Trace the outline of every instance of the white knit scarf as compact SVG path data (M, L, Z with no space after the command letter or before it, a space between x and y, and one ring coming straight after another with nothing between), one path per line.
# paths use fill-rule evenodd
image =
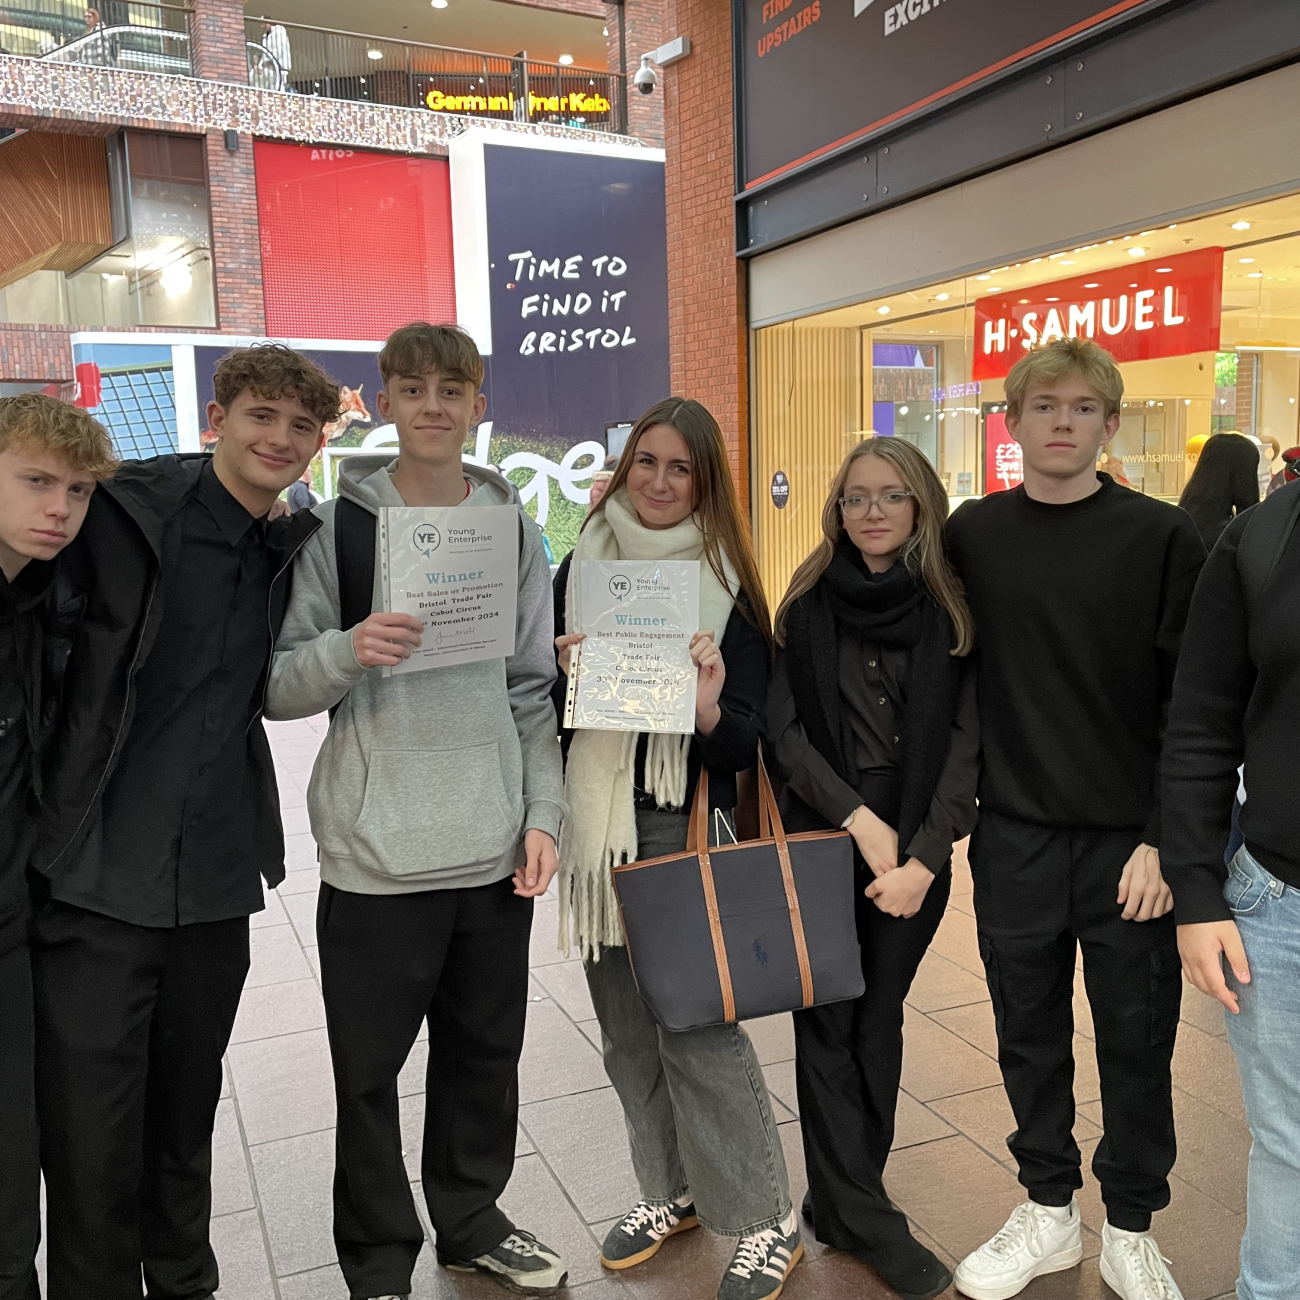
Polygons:
M566 767L565 796L569 806L559 844L559 945L567 957L572 933L583 959L599 960L601 946L622 946L625 941L612 882L611 867L638 859L634 799L634 772L638 733L580 729L573 734ZM648 529L640 521L623 487L588 521L572 555L566 592L566 633L578 630L580 563L597 560L700 560L700 626L721 642L740 585L733 568L724 556L725 585L719 581L704 553L704 536L694 517L666 529ZM659 806L682 807L685 799L690 735L650 733L647 744L646 781Z

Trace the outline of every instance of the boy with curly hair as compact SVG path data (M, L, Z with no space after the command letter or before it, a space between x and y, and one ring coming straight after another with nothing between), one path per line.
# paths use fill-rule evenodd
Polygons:
M211 1137L227 1045L249 962L249 915L263 908L263 887L282 880L284 848L273 765L260 715L270 654L286 606L294 556L321 521L309 511L268 522L269 509L321 448L324 424L337 415L339 389L314 363L280 345L232 351L217 367L207 419L217 438L214 452L127 462L90 501L81 535L68 553L86 600L64 678L63 709L48 758L34 865L47 881L49 896L35 914L32 931L42 1163L47 1191L49 1300L140 1300L142 1278L155 1300L196 1300L217 1290L219 1274L209 1241Z

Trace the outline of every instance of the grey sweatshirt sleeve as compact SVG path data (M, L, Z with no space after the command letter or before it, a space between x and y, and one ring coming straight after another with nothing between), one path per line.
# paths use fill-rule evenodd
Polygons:
M554 616L550 575L539 527L520 509L523 537L520 561L515 653L505 663L510 705L521 748L523 770L524 830L539 829L558 839L560 823L567 810L563 797L562 760L551 690L557 675L554 642Z
M321 713L337 704L368 671L357 662L350 632L340 630L341 615L334 545L333 510L325 514L323 525L308 540L296 559L289 602L272 659L267 690L266 718L273 721L298 719Z

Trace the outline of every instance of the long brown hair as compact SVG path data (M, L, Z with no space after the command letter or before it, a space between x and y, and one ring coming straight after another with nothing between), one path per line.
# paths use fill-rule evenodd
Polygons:
M835 477L822 510L822 541L796 570L776 615L776 641L783 646L788 615L794 603L815 586L829 565L844 529L839 505L853 465L863 456L875 456L888 461L898 470L906 488L912 492L917 508L915 529L902 548L901 557L910 571L948 613L958 634L954 655L966 656L974 645L974 624L961 582L945 551L943 530L949 511L947 494L931 464L917 448L903 438L874 436L857 444L847 455Z
M723 560L724 554L733 567L746 601L740 603L741 612L773 646L770 614L744 515L741 511L729 465L725 443L718 422L702 404L690 399L671 397L648 409L633 427L605 493L587 519L604 510L606 502L625 484L641 436L650 428L664 423L681 434L690 456L693 492L692 508L704 537L704 553L713 571L725 588L730 589ZM722 628L714 633L721 641Z

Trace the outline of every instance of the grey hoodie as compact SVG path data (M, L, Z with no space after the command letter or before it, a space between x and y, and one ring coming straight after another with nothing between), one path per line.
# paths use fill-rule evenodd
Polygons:
M271 665L265 717L277 721L315 715L342 701L316 760L307 796L312 833L319 846L321 880L347 892L385 894L487 885L506 878L523 862L522 833L536 827L556 837L565 807L556 717L550 694L556 675L550 578L539 528L525 515L520 555L516 647L513 657L384 677L379 669L364 670L356 659L350 631L342 631L334 533L334 500L313 508L324 522L299 552L290 600ZM343 460L339 493L375 514L380 506L404 504L389 475L398 462L390 456L356 456ZM521 504L517 490L499 474L465 465L472 491L463 504L473 506ZM377 583L374 611L382 604Z

